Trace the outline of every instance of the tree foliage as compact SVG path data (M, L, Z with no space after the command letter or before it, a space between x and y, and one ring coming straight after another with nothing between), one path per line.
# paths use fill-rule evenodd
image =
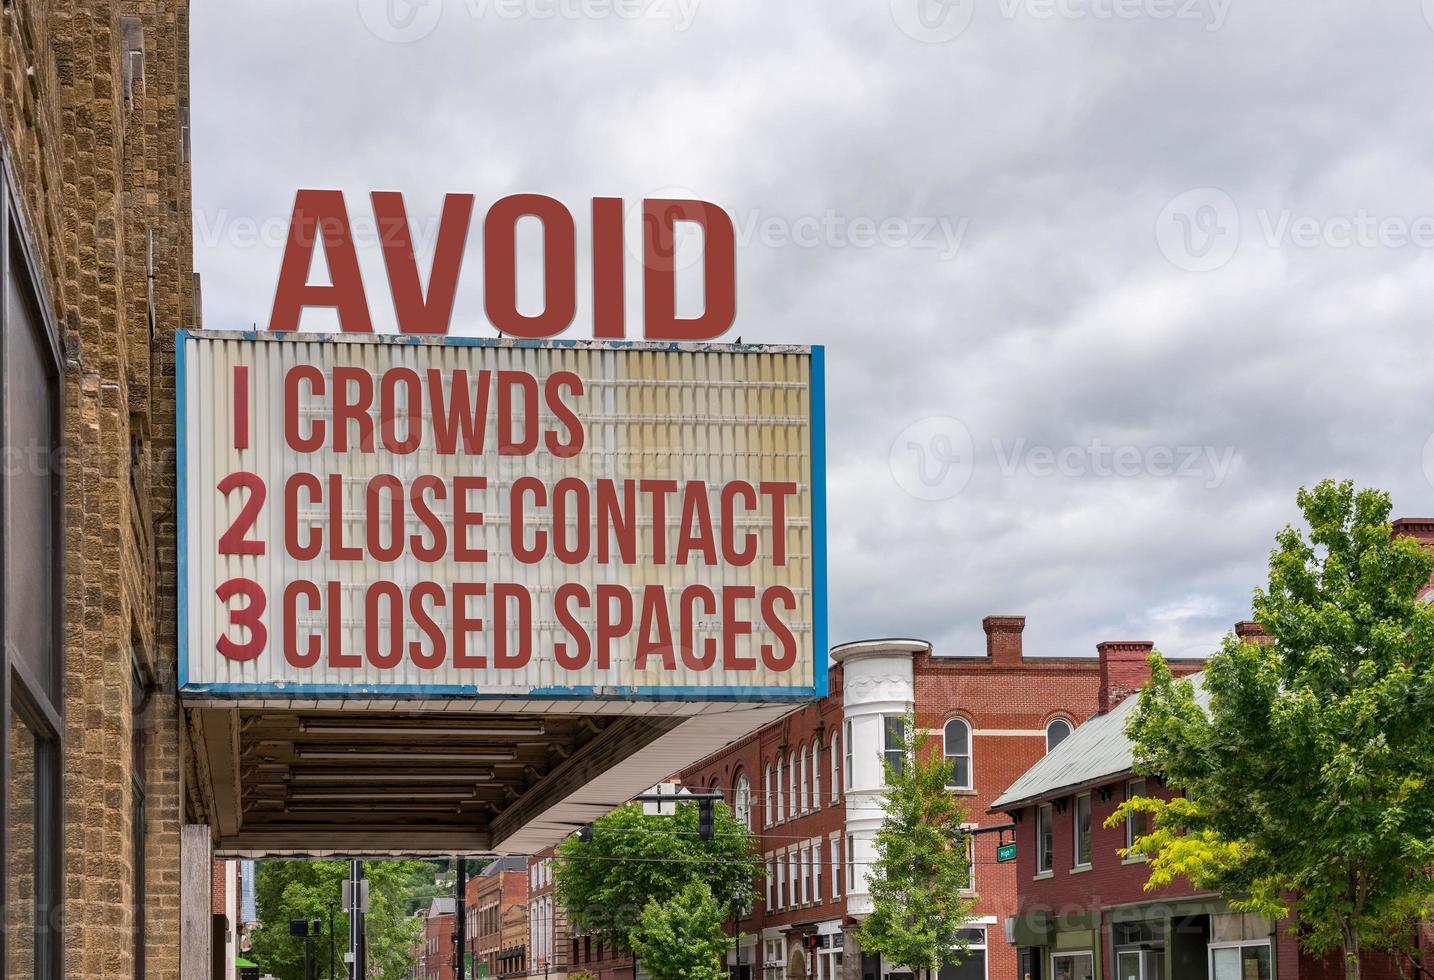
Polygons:
M320 931L313 940L314 975L318 978L347 975L343 957L348 945L349 916L339 908L334 911L335 963L330 964L329 901L340 901L342 883L350 875L347 861L276 860L259 862L256 878L256 903L260 924L254 932L249 958L280 980L303 980L303 939L289 935L290 920L303 919L320 922ZM421 928L421 921L412 917L416 901L433 893L434 864L424 861L367 861L364 872L370 883L370 910L367 916L369 976L375 980L396 980L405 976L413 961L412 946Z
M1396 949L1411 940L1413 923L1429 912L1434 895L1434 792L1434 607L1417 601L1434 568L1434 559L1410 538L1391 538L1389 497L1381 492L1328 481L1297 495L1309 533L1285 527L1270 558L1268 588L1255 590L1254 616L1275 642L1245 642L1231 634L1207 664L1201 698L1190 680L1175 681L1158 655L1152 657L1153 676L1128 724L1137 768L1184 792L1186 799L1133 801L1116 812L1112 824L1130 811L1151 814L1151 830L1131 848L1151 856L1150 888L1184 877L1199 887L1220 890L1240 909L1280 918L1292 911L1301 945L1312 954L1343 952L1347 977L1358 978L1360 948Z
M721 958L736 942L722 931L730 904L715 899L706 883L691 882L666 903L650 900L644 909L637 927L630 935L633 947L645 969L656 980L724 980L728 975Z
M902 764L898 767L883 759L887 789L883 798L884 820L875 837L876 861L867 876L874 909L862 924L858 938L864 950L881 953L896 964L934 974L942 965L961 961L968 947L961 934L977 901L967 890L971 884L969 876L965 806L948 788L952 764L933 750L924 751L913 713L906 714L900 745Z
M699 838L697 805L690 803L677 803L675 815L646 815L641 804L631 804L610 811L593 824L592 841L584 843L574 836L558 847L554 876L556 897L576 933L586 933L621 949L634 950L632 937L649 902L670 903L690 884L704 884L716 901L730 911L734 903L749 908L755 899L754 878L765 873L751 834L721 803L714 806L714 838L706 842Z

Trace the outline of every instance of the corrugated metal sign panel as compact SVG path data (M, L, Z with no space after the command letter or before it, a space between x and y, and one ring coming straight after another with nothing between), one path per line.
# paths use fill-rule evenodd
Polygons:
M178 336L181 690L206 697L541 697L759 700L826 694L822 360L820 348L497 341L320 334L205 333Z

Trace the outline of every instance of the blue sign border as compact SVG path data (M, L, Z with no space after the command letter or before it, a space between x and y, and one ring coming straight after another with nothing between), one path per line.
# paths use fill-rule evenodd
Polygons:
M484 693L477 685L390 685L376 687L362 685L242 683L190 684L188 680L188 538L186 500L187 427L185 342L189 339L325 342L351 340L352 334L251 331L211 331L182 329L175 332L177 566L178 686L179 694L224 699L424 700L428 699L734 702L806 702L827 697L829 688L825 347L673 342L499 339L426 335L362 335L366 342L376 338L389 343L471 347L570 348L745 353L809 352L810 356L811 473L813 552L813 686L809 688L748 686L604 688L563 686L534 689L526 693Z

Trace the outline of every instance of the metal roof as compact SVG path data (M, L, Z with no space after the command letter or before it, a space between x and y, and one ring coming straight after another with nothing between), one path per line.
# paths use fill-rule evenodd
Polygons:
M1077 728L1062 742L1009 786L991 806L992 810L1013 809L1036 800L1058 795L1060 791L1098 783L1131 771L1133 764L1130 742L1125 733L1126 721L1134 711L1139 699L1134 695L1127 697L1108 713L1095 716ZM1201 681L1202 673L1189 676L1194 685L1197 703L1204 707L1208 701Z
M503 872L526 872L528 864L528 857L518 855L507 855L494 860L478 874L483 877L490 877Z
M447 896L435 896L432 900L429 912L429 918L455 914L455 898Z

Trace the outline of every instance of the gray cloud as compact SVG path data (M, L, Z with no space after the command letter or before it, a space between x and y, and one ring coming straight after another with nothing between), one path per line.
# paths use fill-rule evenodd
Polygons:
M1434 250L1380 231L1372 244L1341 245L1340 225L1364 214L1407 227L1434 214L1434 129L1424 93L1434 79L1434 34L1418 1L1380 5L1229 3L1224 20L1099 16L1114 0L1062 4L1075 15L1040 18L1041 0L970 0L970 27L947 43L922 43L899 30L887 0L701 1L684 31L669 17L567 16L542 0L525 0L521 16L473 15L481 0L446 0L430 34L393 44L367 27L356 0L247 0L193 10L193 111L198 250L209 327L263 325L278 268L278 249L240 241L237 223L283 223L298 186L405 190L411 215L432 221L446 190L474 191L482 202L522 189L552 194L578 211L597 194L636 199L664 188L687 187L745 221L792 230L801 220L903 222L909 237L892 245L790 244L756 234L739 249L739 326L745 341L822 342L829 347L833 641L896 633L929 636L943 653L975 652L984 613L1027 613L1029 649L1046 654L1089 653L1100 639L1151 638L1173 653L1206 651L1247 608L1277 527L1295 518L1294 488L1330 474L1389 488L1402 515L1434 511L1420 453L1434 426L1426 413ZM972 438L970 482L951 500L923 501L906 493L890 465L893 440L912 423L934 415L958 418ZM1207 448L1230 461L1224 475L1101 475L1098 447ZM1233 253L1213 271L1189 272L1161 249L1208 244L1168 235L1233 231ZM1158 233L1161 212L1192 188L1218 188L1235 210L1184 213ZM922 221L964 228L955 257L908 240ZM381 329L386 306L375 249L365 264ZM1314 230L1309 244L1267 234L1302 220ZM1045 476L1034 449L1067 454L1066 466ZM477 317L475 260L459 304Z

